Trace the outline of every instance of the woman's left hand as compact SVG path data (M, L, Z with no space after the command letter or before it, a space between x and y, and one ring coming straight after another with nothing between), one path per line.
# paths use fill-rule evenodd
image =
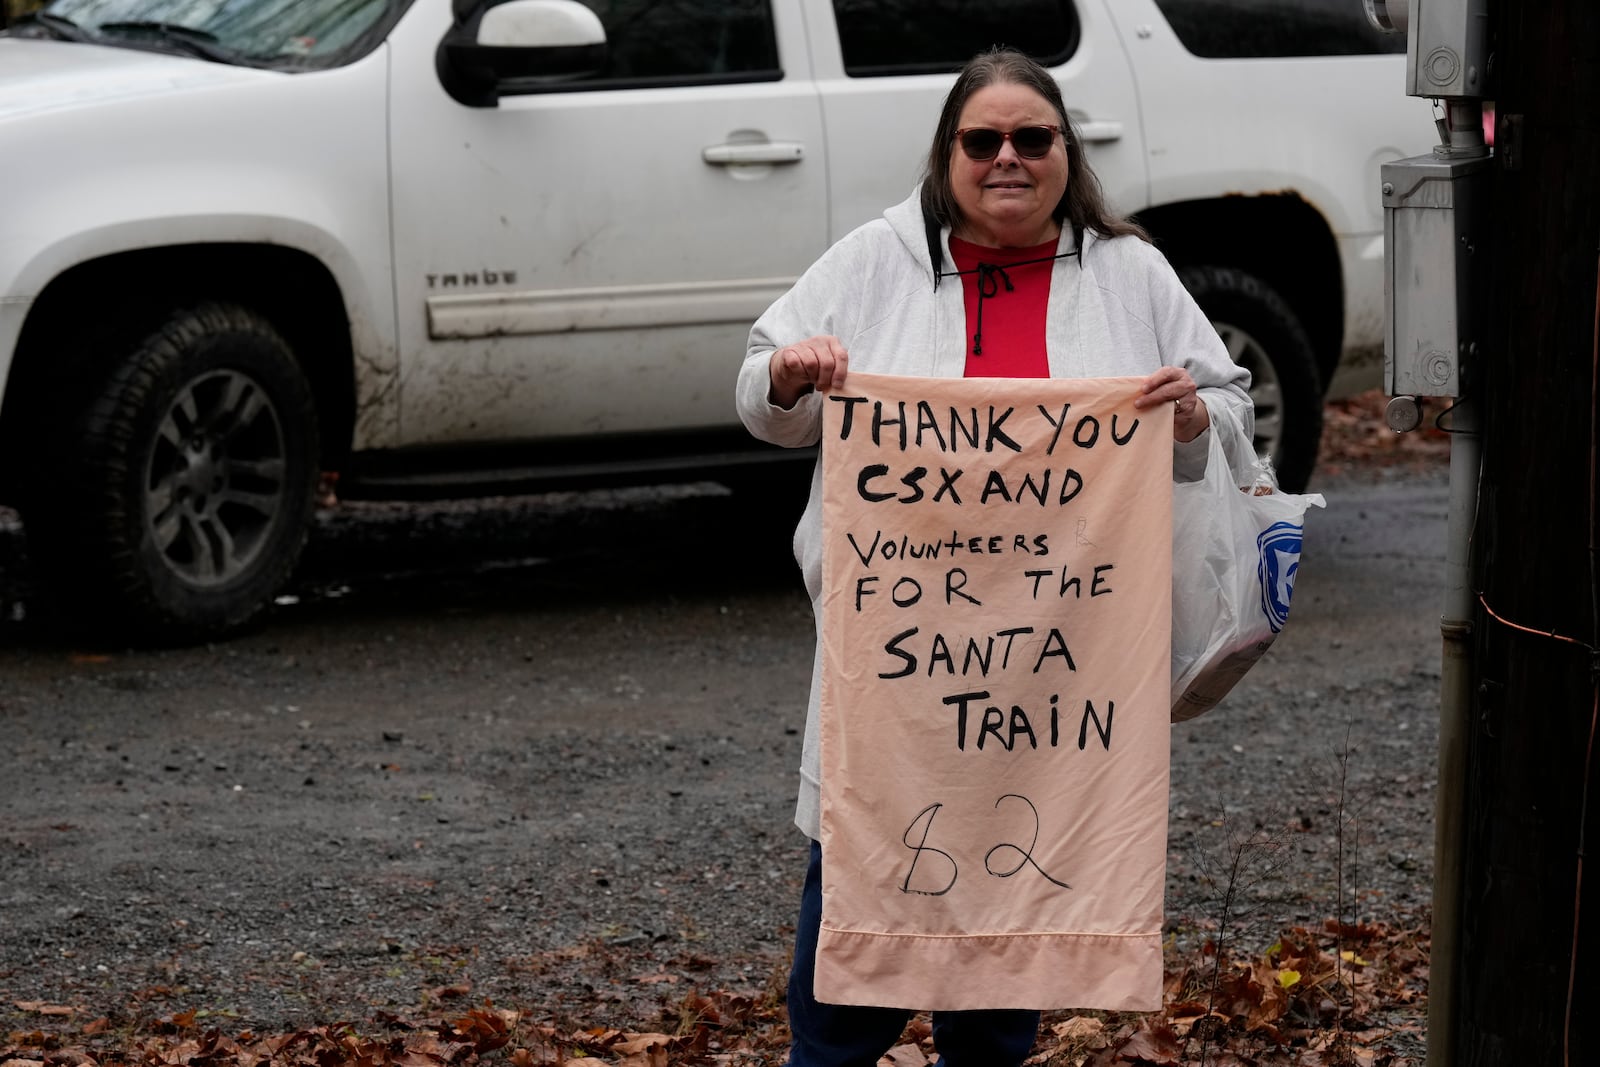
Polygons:
M1135 407L1142 410L1164 403L1175 403L1174 436L1178 442L1191 442L1209 427L1209 416L1205 403L1197 396L1198 387L1188 372L1179 367L1167 366L1155 372L1145 379L1141 387L1141 395L1135 399Z

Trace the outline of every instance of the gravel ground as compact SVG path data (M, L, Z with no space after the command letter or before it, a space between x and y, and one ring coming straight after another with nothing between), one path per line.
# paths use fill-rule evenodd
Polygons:
M219 646L158 652L66 648L30 628L15 526L0 522L0 597L14 621L0 625L0 722L10 754L0 813L0 1032L39 1026L38 1001L122 1023L193 1009L225 1026L263 1031L426 1013L446 1003L494 1003L587 1025L644 1026L694 988L769 992L784 973L805 845L791 823L809 659L811 616L778 526L752 525L710 489L667 498L613 494L434 509L342 508L324 516L295 596L259 631ZM1216 873L1243 857L1231 938L1258 953L1285 927L1335 916L1424 926L1429 901L1445 468L1427 459L1394 466L1331 464L1317 480L1329 509L1312 513L1291 625L1219 710L1174 728L1167 914L1176 952L1191 951L1222 917ZM676 552L709 550L720 566L686 571L672 564Z

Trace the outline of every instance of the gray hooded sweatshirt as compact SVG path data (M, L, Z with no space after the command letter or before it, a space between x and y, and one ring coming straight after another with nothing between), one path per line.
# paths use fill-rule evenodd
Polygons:
M737 383L736 402L743 424L759 439L785 447L817 445L821 436L823 396L813 390L787 410L770 401L769 359L777 348L818 335L837 336L849 356L848 370L911 376L964 377L969 337L961 278L952 276L936 282L936 273L954 271L947 227L938 238L942 262L933 264L918 191L838 241L754 323ZM1218 434L1234 471L1245 472L1252 462L1253 411L1247 392L1249 373L1231 361L1215 330L1157 249L1135 237L1100 238L1085 232L1081 254L1054 261L1047 308L1046 343L1051 377L1146 376L1164 365L1183 367L1198 384L1212 427L1191 443L1174 442L1174 477L1180 481L1201 478L1209 451L1209 434ZM820 642L814 656L795 824L812 839L820 837L819 734ZM816 613L821 590L821 458L812 477L810 496L794 537L794 550ZM1075 234L1064 226L1057 248L1060 253L1076 252ZM1002 300L989 304L984 315L1004 315Z

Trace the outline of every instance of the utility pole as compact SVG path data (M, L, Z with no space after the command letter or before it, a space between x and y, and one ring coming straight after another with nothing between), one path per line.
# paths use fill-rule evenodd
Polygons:
M1600 1000L1600 870L1583 871L1587 843L1600 834L1600 777L1595 746L1600 719L1600 589L1597 585L1597 392L1600 388L1600 4L1586 0L1365 0L1375 26L1408 32L1407 92L1439 103L1441 143L1432 154L1383 166L1389 329L1385 363L1391 427L1404 431L1421 424L1424 397L1445 400L1443 423L1453 431L1444 608L1428 1067L1574 1067L1600 1064L1600 1039L1591 1022ZM1484 101L1495 103L1493 155L1479 136Z
M1600 990L1600 863L1583 861L1600 837L1600 753L1595 749L1600 635L1596 580L1596 386L1600 291L1600 5L1593 0L1495 0L1491 12L1496 117L1486 344L1478 362L1483 467L1472 553L1478 604L1474 626L1472 715L1467 735L1462 847L1453 1067L1571 1067L1600 1064L1600 1034L1594 1026Z

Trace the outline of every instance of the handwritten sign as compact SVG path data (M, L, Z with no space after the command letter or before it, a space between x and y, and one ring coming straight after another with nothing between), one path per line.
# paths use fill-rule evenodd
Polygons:
M823 914L814 992L821 1001L931 1009L1074 1007L1155 1011L1161 1000L1161 932L1169 765L1172 421L1170 406L1136 411L1139 378L1048 380L903 378L854 373L825 403L821 715Z

